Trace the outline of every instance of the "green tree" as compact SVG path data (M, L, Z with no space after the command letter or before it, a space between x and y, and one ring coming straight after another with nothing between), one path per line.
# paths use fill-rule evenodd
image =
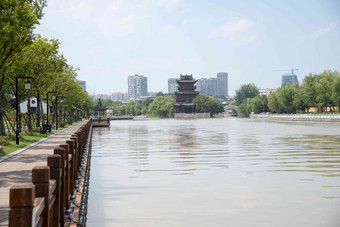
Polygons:
M340 75L337 71L336 74L338 75L336 75L332 84L332 96L331 98L333 103L337 105L338 107L338 111L340 111Z
M160 91L156 94L156 98L158 96L164 96L164 93Z
M174 105L175 101L176 100L171 97L167 96L157 96L152 103L150 103L148 110L149 113L163 118L168 117L173 117L174 111L173 103Z
M250 108L250 112L259 113L260 113L263 107L261 100L257 95L256 97L255 97L251 99L250 100L250 104L249 102Z
M115 101L114 103L113 101L111 105L108 105L108 109L111 109L113 111L113 115L119 115L118 110L119 107L123 105L123 103L119 101Z
M204 96L198 95L194 100L193 98L193 103L195 106L196 111L201 112L209 112L211 116L211 117L215 115L224 111L223 105L215 98L210 96Z
M332 85L335 78L335 75L330 71L324 71L324 72L317 76L316 83L315 82L316 94L316 100L318 108L321 112L325 110L326 110L327 106L331 106L332 102Z
M278 98L278 93L276 92L271 93L268 97L268 107L272 112L277 113L281 113L282 111L282 109L279 103Z
M31 94L37 97L36 127L39 128L41 123L41 119L42 113L41 114L42 107L40 106L42 97L46 97L46 94L49 90L53 83L55 83L62 77L61 73L64 71L67 66L66 61L63 56L59 54L59 47L60 43L56 40L48 40L45 38L41 38L39 35L38 38L34 40L34 42L26 47L20 52L16 56L16 60L9 67L6 73L13 88L13 92L15 89L15 78L10 79L10 75L19 75L28 77L32 77L32 87ZM58 84L60 85L54 86L59 89L63 84Z
M46 0L2 0L0 3L0 75L0 135L6 135L4 124L4 114L5 101L8 87L5 83L5 74L7 69L15 60L15 55L31 43L34 36L33 32L35 25L39 24L39 21L42 17L42 11L46 4Z
M317 93L315 85L316 79L316 75L314 75L311 73L303 79L303 88L302 86L303 91L302 94L303 92L302 98L307 107L311 107L316 106L316 95Z
M118 109L118 115L123 116L121 115L125 115L125 106L123 105L121 106L119 106Z
M239 105L242 103L247 101L247 98L252 98L259 95L259 89L255 84L251 83L242 85L241 86L238 90L236 90L235 102L236 100L237 105Z

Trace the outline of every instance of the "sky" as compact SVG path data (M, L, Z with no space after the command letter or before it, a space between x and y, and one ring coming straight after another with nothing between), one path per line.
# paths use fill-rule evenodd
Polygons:
M310 73L320 73L326 70L340 70L340 0L255 0L125 0L48 0L48 5L44 11L45 15L34 31L49 39L57 39L61 42L60 51L72 67L79 68L78 79L86 81L88 94L110 94L114 92L127 92L127 76L137 74L148 77L148 91L159 92L167 92L168 78L177 78L182 74L192 74L195 79L215 77L218 72L227 72L229 76L229 95L234 95L236 90L243 84L254 83L261 89L280 87L282 74L290 72L293 67L300 83L304 77Z

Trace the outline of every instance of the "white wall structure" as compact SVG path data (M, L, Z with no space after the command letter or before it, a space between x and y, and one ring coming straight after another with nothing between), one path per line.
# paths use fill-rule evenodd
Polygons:
M30 100L30 113L36 113L37 107L37 98L35 97L31 97ZM27 108L27 98L19 103L19 109L20 113L28 113ZM40 106L42 109L43 114L47 114L47 105L46 103L41 101L41 105ZM51 108L51 105L50 106Z

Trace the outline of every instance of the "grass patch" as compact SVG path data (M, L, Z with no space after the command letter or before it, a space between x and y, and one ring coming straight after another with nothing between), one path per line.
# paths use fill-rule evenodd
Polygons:
M51 135L52 133L39 134L41 133L39 132L31 132L28 134L23 134L25 133L20 134L19 144L17 146L15 139L16 138L12 135L9 135L5 137L1 137L1 141L5 141L7 143L4 143L3 147L3 151L4 152L0 153L0 157L11 153L24 147L38 141Z

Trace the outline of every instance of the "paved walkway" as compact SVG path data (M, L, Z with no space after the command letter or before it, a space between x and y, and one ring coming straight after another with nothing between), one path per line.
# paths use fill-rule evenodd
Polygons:
M53 149L60 144L64 144L66 140L70 139L70 135L76 132L79 127L83 123L79 123L70 127L41 141L37 142L37 144L27 148L23 148L23 151L16 155L7 159L7 160L0 162L0 226L8 226L9 198L9 190L12 185L16 184L27 183L31 183L31 173L32 169L36 166L47 166L47 157L53 153Z

